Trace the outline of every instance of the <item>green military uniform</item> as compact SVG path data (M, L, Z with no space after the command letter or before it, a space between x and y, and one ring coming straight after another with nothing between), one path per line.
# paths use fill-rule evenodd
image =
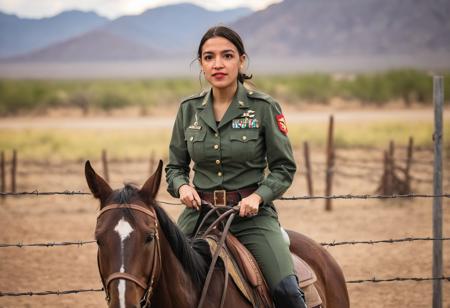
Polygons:
M178 189L182 184L189 184L190 161L194 161L194 174L193 183L197 190L213 190L224 189L228 191L235 190L254 185L259 186L255 192L262 197L263 202L256 217L236 217L230 229L233 234L251 251L261 268L271 290L285 277L293 274L293 267L288 247L282 237L276 211L272 201L286 191L292 182L296 167L284 120L280 106L269 96L260 92L247 90L240 82L232 102L218 125L213 115L212 90L189 98L182 102L175 121L170 146L169 162L165 169L169 193L175 197L179 197ZM183 232L191 235L199 214L196 210L186 208L180 216L178 223ZM264 175L267 164L271 173Z

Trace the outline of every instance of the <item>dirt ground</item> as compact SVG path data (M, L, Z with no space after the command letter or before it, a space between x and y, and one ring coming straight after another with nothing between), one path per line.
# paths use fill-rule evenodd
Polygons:
M410 200L333 200L333 211L325 213L323 200L311 201L276 201L280 219L284 227L304 233L319 242L358 240L375 240L410 237L432 237L432 199L417 198ZM7 197L0 205L0 243L10 243L55 242L93 239L98 203L90 196L32 196L28 197ZM5 292L59 290L101 288L97 267L95 243L90 245L47 248L24 247L0 248L0 291ZM400 277L432 277L432 241L387 244L342 246L327 248L342 267L347 280L377 278L381 279ZM348 284L352 307L431 307L432 297L432 282L399 282ZM80 163L61 167L22 165L19 170L18 191L60 191L65 190L88 191L83 174L84 166ZM0 297L0 307L105 307L104 294L99 291L74 295L44 296ZM336 174L333 194L374 194L380 174L381 165L351 167L337 163L336 171L365 174L368 178L352 178ZM148 175L147 162L114 163L110 168L111 186L118 188L126 181L142 184ZM323 196L324 186L323 166L324 156L316 155L313 160L320 162L314 168L315 193ZM339 156L352 160L380 158L373 150L343 150L338 152ZM298 172L293 185L284 196L302 196L306 194L304 174ZM443 236L450 237L450 199L443 199L444 222ZM443 241L444 276L450 276L450 241ZM418 179L431 179L431 166L413 166L413 172ZM412 184L415 193L432 193L431 183L417 181ZM444 307L450 308L450 282L443 281ZM163 205L175 220L183 207L177 205ZM166 186L163 181L158 200L175 201L166 193ZM419 159L428 161L432 158L430 152L421 152ZM94 162L94 167L101 174L101 162ZM450 191L447 178L446 192Z

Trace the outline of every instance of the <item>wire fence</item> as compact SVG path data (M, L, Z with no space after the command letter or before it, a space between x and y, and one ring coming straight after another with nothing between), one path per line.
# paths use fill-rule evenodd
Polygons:
M377 240L347 241L343 241L339 242L335 241L331 242L323 242L319 245L326 246L341 246L346 245L369 244L373 245L375 244L386 243L388 244L404 242L427 241L446 241L450 240L450 237L439 238L423 237L407 237L409 238L389 239ZM25 243L21 242L15 243L0 243L0 248L5 248L16 247L20 248L27 247L48 247L71 246L83 246L95 243L97 242L94 240L79 240L75 241L52 242L38 243Z
M423 281L444 280L450 281L450 277L443 276L441 277L432 277L428 278L418 277L400 277L384 279L379 279L375 278L362 280L351 280L345 282L348 284L355 284L371 282L373 283L388 282L399 282L414 281L418 282Z
M406 194L402 195L398 194L388 195L372 195L368 194L358 195L347 194L343 195L317 196L298 196L282 197L278 200L304 200L327 199L386 199L409 198L450 198L450 193L442 194ZM450 238L412 237L407 238L376 240L357 241L327 242L321 243L322 246L330 246L328 247L338 246L364 244L372 245L384 243L389 244L403 242L426 241L448 241ZM76 294L90 292L101 292L104 288L91 288L89 289L46 291L6 292L0 290L0 297L34 296L61 295ZM443 276L441 277L400 277L379 279L375 277L367 279L351 280L346 281L347 284L376 283L389 282L410 282L433 281L439 280L450 281L450 276ZM83 241L78 241L51 242L45 243L18 243L12 244L4 243L0 243L0 248L13 247L47 247L70 246L72 245L81 246L92 244L96 242L95 240ZM45 196L58 195L81 196L92 195L90 193L79 191L54 191L44 192L35 190L27 192L1 192L0 196ZM176 202L158 201L159 203L173 205L181 205L181 202Z
M104 288L92 288L88 289L81 289L48 291L29 291L23 292L7 291L9 292L0 291L0 297L10 297L29 296L33 296L64 295L84 293L91 292L100 292L104 291ZM369 279L351 280L346 281L347 284L377 283L388 282L413 282L432 281L439 280L450 281L450 276L444 276L440 277L397 277L393 278L379 279L375 277Z
M276 200L305 200L312 199L310 200L321 199L386 199L409 198L434 198L439 197L446 198L450 198L450 193L438 194L418 194L412 193L410 194L398 194L386 195L374 194L376 195L366 194L353 195L351 194L338 195L322 196L295 196L281 197ZM91 195L91 193L84 192L78 191L72 191L66 190L64 191L42 192L35 190L34 191L24 192L0 192L0 196L24 196L29 195L40 196L63 195ZM177 202L157 201L159 203L174 205L180 205L181 203Z

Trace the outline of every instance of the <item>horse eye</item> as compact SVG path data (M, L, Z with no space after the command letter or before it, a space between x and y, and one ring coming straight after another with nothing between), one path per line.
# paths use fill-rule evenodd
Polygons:
M147 235L145 241L146 243L150 243L152 240L153 242L153 240L155 236L153 233L151 233Z

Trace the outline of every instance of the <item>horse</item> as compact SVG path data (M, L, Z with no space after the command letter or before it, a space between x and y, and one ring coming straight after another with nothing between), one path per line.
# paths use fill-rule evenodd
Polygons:
M113 190L105 180L95 172L88 160L85 165L85 177L93 196L99 200L100 205L95 232L95 238L98 246L97 259L99 272L106 296L108 306L112 308L137 307L186 308L197 307L211 260L211 254L207 241L193 241L187 238L155 200L160 185L162 172L162 160L152 176L148 178L140 189L132 184L127 184L121 189ZM344 276L338 264L324 248L309 238L293 231L288 231L291 243L290 250L308 263L317 275L316 288L322 300L322 308L349 308L349 299ZM253 305L245 298L231 279L226 284L223 269L218 267L213 273L203 307L220 307L225 284L227 288L223 308L249 308Z

